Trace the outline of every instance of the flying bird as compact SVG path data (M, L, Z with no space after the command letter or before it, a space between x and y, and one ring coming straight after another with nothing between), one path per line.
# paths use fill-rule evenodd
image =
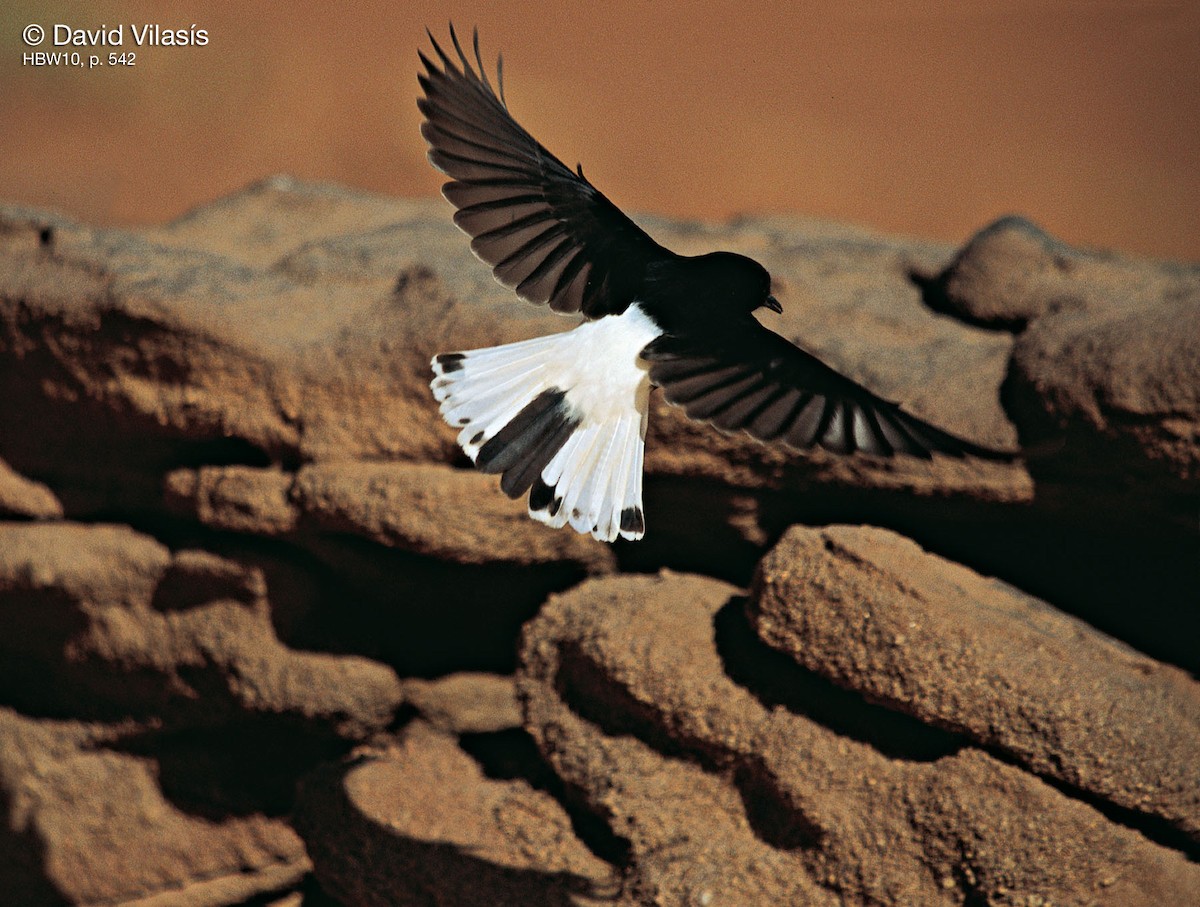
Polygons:
M643 537L642 474L649 399L653 386L693 419L800 450L817 447L836 453L1012 459L1013 455L981 447L922 421L843 376L755 319L757 309L780 313L766 268L746 256L722 251L696 256L681 256L658 244L589 182L579 165L572 171L520 126L509 113L504 95L502 59L497 64L495 89L483 64L475 31L473 66L451 25L452 58L429 33L437 63L419 51L422 125L430 162L450 178L441 191L456 209L453 222L471 238L471 251L491 268L496 279L525 300L585 319L573 330L491 348L439 354L432 361L432 389L444 419L459 430L458 443L480 471L501 475L501 490L514 499L527 494L530 516L555 528L568 526L604 541Z

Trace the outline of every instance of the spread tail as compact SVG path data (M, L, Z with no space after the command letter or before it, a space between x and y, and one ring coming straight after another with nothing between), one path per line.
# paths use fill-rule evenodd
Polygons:
M481 471L501 475L501 489L513 499L529 493L528 508L532 518L556 528L567 526L603 541L641 538L646 530L641 500L647 381L644 370L614 378L611 369L589 375L588 360L599 337L592 322L572 331L501 346L437 355L432 362L434 376L431 386L445 422L459 429L458 443Z

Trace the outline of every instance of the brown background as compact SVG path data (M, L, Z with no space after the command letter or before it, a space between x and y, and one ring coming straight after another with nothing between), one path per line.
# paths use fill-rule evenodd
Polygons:
M509 104L522 123L567 162L582 161L590 178L621 205L634 210L717 219L748 211L803 213L957 241L999 214L1024 213L1073 243L1128 249L1163 257L1200 260L1200 2L832 2L604 2L587 11L579 3L358 3L349 13L315 0L285 4L216 2L126 3L7 3L0 12L0 199L61 209L92 222L123 223L163 220L270 173L284 172L396 195L433 194L440 181L425 162L414 101L416 57L426 23L443 36L447 19L480 27L486 54L505 51ZM28 23L123 26L137 66L93 71L22 66L21 29ZM133 47L129 23L208 29L207 47Z

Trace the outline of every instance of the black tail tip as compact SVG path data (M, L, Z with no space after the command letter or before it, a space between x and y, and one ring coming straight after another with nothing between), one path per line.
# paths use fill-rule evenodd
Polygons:
M454 352L435 355L433 361L443 374L457 371L462 369L462 361L466 358L463 353Z
M645 529L645 524L643 510L639 507L635 506L622 509L619 527L621 531L636 534L644 533Z
M539 476L534 482L530 492L529 503L529 510L536 511L544 510L549 508L554 499L555 488L546 484Z

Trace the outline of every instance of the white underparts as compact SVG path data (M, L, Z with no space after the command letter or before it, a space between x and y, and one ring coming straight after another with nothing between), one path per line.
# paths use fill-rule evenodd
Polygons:
M604 541L641 538L645 531L642 504L643 457L650 385L646 366L638 355L662 331L635 303L622 314L587 322L570 331L506 345L434 357L432 388L445 421L461 429L457 442L473 461L501 462L507 469L510 457L496 456L496 448L517 435L524 463L539 466L538 451L548 458L530 492L530 516L555 528L566 526ZM490 447L485 446L512 422L513 426Z

